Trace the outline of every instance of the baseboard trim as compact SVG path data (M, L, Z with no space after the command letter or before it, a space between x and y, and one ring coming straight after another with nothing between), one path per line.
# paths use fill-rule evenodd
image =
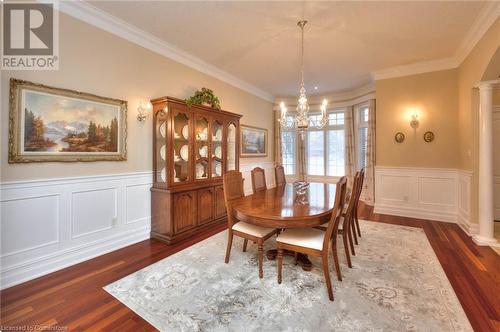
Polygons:
M411 218L431 220L453 223L457 223L457 218L454 213L450 213L442 212L442 213L426 211L423 210L404 207L396 207L392 206L382 205L375 203L374 208L374 213L390 215L406 217Z
M457 223L462 230L469 236L473 236L478 233L479 229L479 225L478 224L470 223L467 217L465 216L459 215L458 218Z
M13 266L1 271L1 284L0 289L5 289L59 270L82 262L142 241L150 238L150 225L138 229L134 229L109 236L96 241L62 251Z
M492 238L484 237L478 234L477 234L473 236L472 235L472 239L475 244L481 246L500 247L500 243L494 238Z

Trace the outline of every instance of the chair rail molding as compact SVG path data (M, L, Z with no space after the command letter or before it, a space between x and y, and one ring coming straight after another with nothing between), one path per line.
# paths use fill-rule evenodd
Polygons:
M455 169L431 168L396 167L376 166L375 173L375 205L374 212L378 213L456 223L469 235L477 234L478 225L470 222L471 181L472 175L471 171Z
M152 184L152 172L141 172L94 176L59 178L55 179L6 182L0 185L1 234L0 269L2 289L15 285L144 240L150 238L150 188Z

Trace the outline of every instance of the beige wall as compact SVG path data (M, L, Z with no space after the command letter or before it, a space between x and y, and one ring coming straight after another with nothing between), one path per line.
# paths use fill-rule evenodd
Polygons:
M44 179L57 177L93 175L147 171L152 170L151 140L152 130L151 117L144 123L139 123L136 119L136 110L139 100L168 95L180 98L187 98L194 90L205 86L212 89L220 98L223 109L243 115L242 123L269 129L269 137L273 138L272 103L261 99L232 86L140 47L127 41L68 16L60 14L60 67L58 71L1 71L1 181ZM8 148L8 101L10 76L52 86L78 90L103 96L128 100L128 136L127 140L128 160L124 162L62 163L17 164L11 165L7 164ZM268 158L242 159L241 163L249 163L257 161L273 161L273 147L270 141Z
M458 81L459 93L459 131L460 153L460 169L473 171L471 190L471 221L477 224L478 216L478 194L479 190L478 183L479 157L479 98L478 91L474 87L483 77L495 53L500 45L500 19L497 20L477 44L459 67ZM491 72L491 68L487 71Z
M493 91L493 105L498 106L500 106L500 89L497 89Z
M448 70L377 81L376 86L377 127L376 166L410 167L453 168L457 168L459 164L458 149L458 108L457 69ZM413 107L418 110L420 125L416 130L412 129L409 124ZM427 131L434 131L436 139L431 143L424 142L423 134ZM400 144L394 141L395 132L403 132L407 138Z

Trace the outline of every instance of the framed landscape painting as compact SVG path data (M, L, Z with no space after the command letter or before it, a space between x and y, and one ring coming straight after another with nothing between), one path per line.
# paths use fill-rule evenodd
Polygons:
M68 162L77 161L119 161L126 160L126 130L127 102L120 100L102 97L76 91L61 89L15 79L10 79L10 86L9 159L9 163L37 162L50 161Z
M263 128L241 125L241 141L240 157L260 157L267 156L267 152L268 130Z

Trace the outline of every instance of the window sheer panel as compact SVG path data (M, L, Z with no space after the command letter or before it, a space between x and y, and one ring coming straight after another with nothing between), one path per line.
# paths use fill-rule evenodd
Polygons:
M345 144L344 129L338 129L336 130L328 130L327 142L328 146L328 151L327 156L328 160L327 167L327 176L341 176L345 175Z
M325 158L324 137L325 139L324 131L307 131L307 142L306 149L308 173L310 175L325 176Z
M285 175L292 175L296 174L296 168L297 146L297 142L296 140L297 136L296 132L290 131L284 131L281 133L282 149L282 156L283 160L282 164L284 168Z

